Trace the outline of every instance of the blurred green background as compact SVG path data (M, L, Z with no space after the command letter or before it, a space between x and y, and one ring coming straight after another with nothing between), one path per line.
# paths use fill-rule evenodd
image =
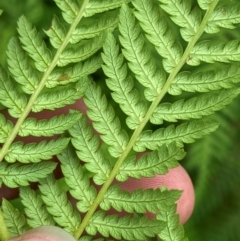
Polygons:
M225 109L207 118L219 122L220 126L217 131L199 140L192 144L186 146L187 156L181 163L187 170L191 177L195 187L196 195L196 202L194 212L191 218L185 225L186 234L190 241L236 241L240 240L240 96ZM6 67L6 54L7 44L10 38L16 34L17 20L23 14L34 24L41 33L45 37L43 29L47 30L50 26L53 15L56 14L60 17L60 12L56 7L52 0L0 0L0 8L4 11L0 19L0 64ZM210 36L211 39L226 41L234 39L240 39L240 27L233 30L223 30L214 36ZM205 65L193 69L186 66L185 69L193 71L224 68L224 64ZM172 30L178 39L185 48L186 43L181 40L178 29L169 21ZM220 0L220 4L237 4L239 1ZM166 96L165 101L172 101L177 97ZM157 62L161 64L160 57L153 53ZM192 96L197 94L185 94L181 98ZM101 71L97 76L104 81ZM202 39L208 39L209 35L204 34ZM192 0L193 7L196 4L196 0Z

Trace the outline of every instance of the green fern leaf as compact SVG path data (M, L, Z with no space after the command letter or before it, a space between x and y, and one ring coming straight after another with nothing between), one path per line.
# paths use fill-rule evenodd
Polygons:
M33 228L37 227L42 226L54 225L55 223L52 217L48 212L41 198L41 196L34 191L29 187L22 187L20 188L20 192L21 202L23 203L27 217L27 222L29 226Z
M64 229L72 234L73 234L75 230L76 230L80 223L80 217L79 213L75 212L72 205L68 199L66 193L62 191L58 183L54 178L53 176L49 176L49 177L41 181L40 184L39 188L41 192L41 196L46 206L48 211L53 217L57 224L64 228Z
M181 27L180 34L181 32L182 37L185 41L189 42L196 33L200 25L202 20L201 16L201 12L199 8L197 6L193 9L191 9L191 1L185 0L181 1L177 0L158 0L160 3L161 8L171 16L172 21L176 24Z
M187 61L186 60L187 64L195 66L200 64L201 61L209 63L218 62L227 62L225 63L232 61L240 61L240 44L239 40L234 40L226 42L228 43L220 42L214 42L207 40L203 41L196 44L191 52Z
M52 91L44 92L38 96L32 108L33 113L34 112L39 112L45 109L52 110L63 107L69 104L73 104L74 103L83 96L85 90L86 90L89 80L87 77L81 79L73 86L67 88L61 88L54 92Z
M156 68L156 64L151 57L150 52L148 48L144 47L144 39L141 33L140 27L136 23L136 21L131 11L127 5L123 5L120 11L119 20L120 18L119 29L121 34L119 38L120 42L123 47L122 51L125 58L129 61L128 65L138 80L142 85L146 87L144 94L147 100L153 101L160 92L162 88L165 81L165 77L164 73Z
M86 173L83 168L80 164L80 161L74 153L73 149L69 147L62 152L62 153L58 155L58 157L62 165L61 166L62 171L64 175L65 180L67 184L70 188L69 193L77 200L78 200L77 204L76 204L79 211L81 212L85 212L89 210L89 208L95 199L97 195L96 189L92 186L90 186L90 183Z
M106 35L105 33L101 33L100 35L90 40L87 41L89 41L88 44L84 45L81 46L76 49L70 48L63 51L58 61L58 66L65 66L70 63L76 63L84 60L88 58L94 54L101 48L102 48Z
M7 163L3 162L4 163L0 163L0 173L1 181L7 186L11 188L15 188L21 186L25 186L29 185L30 182L36 182L43 178L46 178L56 167L56 163L52 162L44 162L25 165L17 164L19 163L8 165Z
M38 74L29 64L27 60L27 57L25 53L22 49L20 44L17 38L12 38L9 43L8 45L8 49L7 53L8 57L8 63L9 69L14 78L21 86L24 92L28 94L32 94L36 89L40 81Z
M10 163L17 161L24 163L35 162L39 162L42 160L46 160L51 159L53 155L59 154L67 145L68 144L70 139L68 138L58 138L58 139L47 142L45 140L38 143L31 143L24 145L24 143L22 142L14 142L10 147L8 153L5 157L5 160Z
M27 99L25 95L23 95L14 87L14 83L13 82L7 75L4 70L0 67L0 100L1 104L8 108L8 111L11 116L17 118L21 115L22 111L24 110L27 103Z
M71 37L70 42L70 43L74 44L84 39L88 39L93 38L99 35L100 35L101 32L110 31L111 31L117 27L118 21L118 17L115 15L105 15L104 16L98 19L97 18L97 22L95 22L89 26L87 25L80 26L77 28L76 28Z
M197 0L197 1L199 5L203 10L207 10L209 6L212 2L212 0Z
M46 71L52 59L50 51L47 48L40 35L36 30L36 29L32 27L31 23L23 16L19 18L18 25L18 31L20 36L20 40L23 45L24 50L26 50L34 61L35 61L35 65L38 70L42 72Z
M58 18L55 16L54 15L50 29L44 32L48 35L49 39L50 37L50 42L54 48L58 49L62 43L66 34L66 31L64 27L60 22Z
M200 92L206 92L212 90L219 90L223 88L227 88L226 89L234 87L233 83L238 83L240 80L240 65L238 64L229 64L231 65L227 65L225 69L223 69L215 71L207 71L198 73L182 72L177 75L173 83L168 90L169 93L173 95L178 95L182 93L182 91L193 92L197 91Z
M159 234L160 239L166 241L188 241L188 240L185 236L183 227L180 225L179 224L179 218L177 214L176 216L176 205L173 205L170 211L166 212L164 211L157 215L157 219L164 221L168 224L167 225L162 231L158 232Z
M220 28L234 29L236 27L235 25L240 23L240 6L239 4L235 4L231 6L220 6L214 11L213 12L210 19L209 20L205 30L206 32L211 34L216 33L220 31Z
M119 54L119 47L116 43L115 38L111 35L109 35L103 47L103 51L102 57L104 61L103 69L105 74L110 78L106 80L107 87L113 91L112 96L115 101L120 104L121 109L128 115L126 122L130 129L136 129L144 117L146 113L147 109L145 103L139 101L139 95L136 89L132 89L134 84L132 78L127 77L127 66L123 62L123 56Z
M140 22L140 24L145 33L149 41L153 44L157 51L163 58L163 66L165 70L169 73L176 67L179 62L183 52L181 45L175 41L174 35L167 25L165 18L161 17L161 13L158 7L154 5L153 1L149 0L148 1L144 0L136 0L132 2L136 10L135 15Z
M67 130L75 123L80 119L81 115L82 114L78 111L71 111L69 114L65 115L61 115L53 117L49 120L45 119L37 121L35 118L29 118L24 121L18 134L21 136L30 136L28 135L37 136L52 136L56 134L61 134L66 130Z
M6 139L11 131L12 131L13 127L14 127L12 122L8 120L5 119L4 114L3 116L0 112L0 143L4 143L6 140Z
M47 89L48 88L52 88L56 86L70 84L68 83L80 81L78 80L82 78L82 81L87 81L87 77L86 76L91 74L93 73L101 67L102 63L102 59L98 56L90 58L83 63L81 62L77 64L72 67L65 69L64 71L60 70L53 71L51 75L49 76L48 81L46 84Z
M120 218L116 215L112 215L106 216L103 211L97 211L92 217L89 224L86 228L86 230L90 235L94 235L98 232L105 237L109 237L109 235L117 239L123 238L127 240L144 240L148 237L154 237L155 233L159 232L165 227L164 223L157 220L152 219L148 219L145 217L136 217L132 218L127 216Z
M107 161L101 149L99 149L100 144L98 136L93 135L93 131L91 127L87 123L87 119L83 116L69 131L72 137L71 141L74 147L76 148L78 157L83 161L86 162L85 166L90 172L94 173L93 179L96 184L101 185L105 182L110 173L112 169L110 162Z
M208 121L199 121L194 121L181 124L176 127L173 124L165 128L161 128L153 132L151 131L146 131L142 132L142 133L137 141L134 146L134 150L140 152L147 150L145 149L156 150L160 146L164 144L168 144L174 141L180 146L184 143L191 143L207 134L212 132L217 129L218 125L217 123Z
M18 236L22 234L28 230L29 228L26 222L24 215L20 214L20 212L16 209L14 208L10 202L3 198L2 203L3 216L5 221L5 223L12 237L17 236Z
M121 128L119 119L115 117L114 109L108 104L105 96L102 96L101 89L93 83L89 85L89 86L85 93L84 101L88 108L87 115L93 122L94 129L101 133L101 137L105 143L109 145L109 153L114 157L119 157L124 150L128 142L128 137L126 133Z
M116 176L117 180L122 181L126 181L130 177L139 179L143 177L152 177L158 174L166 174L169 168L173 168L178 166L178 161L184 158L185 153L181 148L177 147L175 143L170 143L168 146L164 145L159 147L156 151L154 151L147 155L143 156L136 161L136 156L132 156L126 159L126 160L121 167L119 172Z
M84 12L84 16L87 17L91 16L97 13L101 13L106 11L115 9L121 7L123 3L128 3L132 1L130 0L104 0L106 1L98 0L91 0L86 7Z
M116 185L110 187L104 196L104 200L100 203L100 207L104 210L109 210L112 206L116 210L120 212L124 210L127 212L131 213L135 212L144 214L148 211L154 213L165 211L169 211L171 204L177 201L181 194L181 191L175 190L171 190L169 191L164 188L160 189L152 190L154 189L149 189L145 190L139 189L134 190L131 194L129 192L120 190L120 186Z
M228 104L240 93L240 89L233 89L235 88L227 90L223 90L213 93L209 93L196 97L190 99L186 101L182 99L177 101L172 104L166 103L161 104L157 107L150 120L154 124L162 124L163 120L170 122L175 122L178 120L187 120L191 118L198 119L204 116L212 114L217 111L223 108Z

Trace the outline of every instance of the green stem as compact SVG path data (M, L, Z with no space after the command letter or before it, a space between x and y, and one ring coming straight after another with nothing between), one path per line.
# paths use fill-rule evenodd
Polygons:
M203 33L207 23L209 19L219 0L214 0L209 7L206 13L198 30L193 38L192 38L187 47L177 66L176 66L174 70L169 76L161 92L157 97L152 103L146 115L141 123L138 127L134 132L125 150L119 158L114 167L111 173L99 192L95 200L91 206L89 210L83 219L81 224L74 234L74 236L77 240L81 236L84 230L89 223L92 216L96 210L98 206L103 199L105 194L115 177L119 171L122 164L129 153L132 149L137 139L141 133L148 122L154 111L160 102L167 92L174 79L185 63L192 49L200 37Z
M0 239L1 241L5 241L9 239L10 237L10 235L4 220L3 214L0 209Z
M66 47L71 37L73 32L82 18L85 9L87 4L88 4L89 0L84 0L79 12L74 21L71 25L69 30L61 45L58 49L53 59L48 68L44 74L36 90L31 96L26 107L17 121L17 122L14 128L4 144L1 150L0 151L0 162L2 161L4 157L7 153L10 146L14 140L17 135L22 124L29 114L35 101L41 92L45 85L51 73L56 66L60 56Z

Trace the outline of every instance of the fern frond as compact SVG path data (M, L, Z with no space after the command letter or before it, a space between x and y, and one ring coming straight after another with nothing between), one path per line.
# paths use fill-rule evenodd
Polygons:
M20 235L27 231L29 228L26 222L25 216L21 214L18 210L14 208L10 202L5 199L3 199L2 202L3 218L4 216L5 223L12 237Z
M200 64L201 61L208 63L221 62L225 62L227 63L231 61L240 61L240 41L238 40L234 40L226 42L228 43L222 42L214 42L208 40L204 41L203 41L196 44L191 52L187 61L186 62L187 64L195 66Z
M116 210L120 212L124 210L127 212L131 213L135 212L144 214L148 211L154 213L156 213L169 210L169 204L177 201L181 194L181 191L175 190L167 190L164 188L154 190L150 189L145 190L139 189L134 190L131 194L129 192L121 190L118 185L114 185L109 188L104 197L104 200L100 203L100 207L104 210L109 210L112 206Z
M128 134L121 129L121 125L119 119L115 117L114 109L107 103L106 97L101 94L101 89L93 83L89 85L89 86L85 93L84 101L89 109L87 112L88 117L93 121L93 125L95 130L96 130L100 133L102 138L104 142L110 146L108 149L110 154L114 157L119 157L124 150L128 142Z
M105 213L102 211L97 211L92 217L89 224L86 228L86 231L91 235L96 235L98 232L105 237L109 237L109 235L117 239L123 238L127 240L144 240L148 237L154 237L154 234L162 230L165 226L163 222L156 220L152 219L148 219L145 217L131 217L127 216L120 218L116 215L111 215L105 216Z
M231 64L227 65L225 69L221 69L216 71L205 71L197 73L185 72L181 72L177 75L172 84L168 90L169 93L173 95L178 95L182 93L182 91L193 92L197 91L200 92L206 92L212 90L228 89L234 87L233 83L238 83L240 80L240 66L237 62L236 64Z
M158 232L160 239L166 241L188 241L188 240L185 236L183 227L180 225L179 224L179 218L177 214L176 216L176 205L173 205L170 211L166 212L164 211L157 215L157 219L164 221L168 224L166 226L163 231Z
M178 162L185 157L185 153L181 148L177 147L175 143L170 143L168 146L164 145L160 146L157 150L143 156L136 161L136 156L132 156L127 158L121 167L119 172L116 176L116 179L120 181L126 181L130 177L139 179L143 177L152 177L158 174L162 175L167 173L169 168L173 168L178 166Z
M198 4L199 5L201 9L206 10L207 10L209 6L212 2L212 0L197 0Z
M61 166L62 171L64 175L65 180L67 184L70 188L69 192L78 201L76 205L79 211L84 213L84 212L88 211L89 208L95 199L97 194L96 189L92 186L90 186L89 178L88 177L86 172L84 172L84 168L81 166L80 161L74 153L72 148L68 147L62 153L58 155L58 157L62 165Z
M84 60L88 58L97 52L102 46L105 39L106 35L105 33L102 33L98 36L97 36L90 40L87 41L89 41L87 45L85 45L81 46L76 49L71 48L63 51L58 61L58 66L65 66L69 64L70 63L76 63Z
M115 9L121 7L123 3L128 3L132 1L130 0L104 0L106 1L98 0L94 0L90 1L85 9L84 16L87 17L91 16L97 13L101 13L106 11Z
M31 23L23 16L19 18L18 25L18 31L20 36L20 40L23 45L24 51L25 49L34 61L35 61L35 65L37 69L41 72L43 72L47 69L51 62L52 58L50 51L47 48L40 35L36 30L36 29L32 27Z
M6 119L0 112L0 143L4 143L10 133L13 129L13 127L14 127L12 122L8 120L6 120Z
M165 81L165 75L163 71L157 70L155 61L151 57L150 52L148 48L144 47L145 43L139 26L136 22L135 18L133 14L127 5L123 5L120 11L119 20L120 18L119 28L120 34L119 39L123 48L122 50L123 54L128 61L128 65L138 80L142 85L146 87L144 93L147 100L153 101L160 92L162 88Z
M105 17L104 15L91 25L89 26L86 25L80 26L79 27L75 29L70 40L70 43L74 44L84 39L89 39L98 36L101 32L110 31L110 32L117 27L118 21L118 16L114 15L112 16L111 14L109 17L108 13Z
M130 129L136 129L144 117L147 109L145 103L139 101L139 95L137 90L133 88L134 84L132 78L127 76L127 66L122 62L124 61L123 57L119 52L119 48L113 35L109 35L103 47L103 51L102 57L104 61L103 69L105 74L110 78L106 80L107 87L113 91L112 96L115 101L120 104L121 109L128 115L126 122Z
M26 186L30 184L30 182L36 182L43 178L46 178L56 167L56 163L52 162L44 162L31 164L23 165L17 163L9 165L7 163L3 162L4 163L0 163L0 176L1 182L2 182L7 186L11 188L13 188L21 186Z
M69 129L72 125L76 123L76 121L80 119L81 115L81 113L77 111L70 111L70 113L66 115L63 114L58 116L52 117L51 119L47 120L45 119L37 121L35 118L28 118L24 121L18 134L21 136L30 136L28 135L37 136L52 136L56 134L61 134L65 131Z
M236 24L239 24L240 22L240 5L238 4L233 4L235 5L225 6L220 6L214 11L213 12L211 17L209 20L205 30L206 32L211 34L216 33L220 31L220 28L232 29L236 28Z
M228 104L240 93L240 89L233 88L228 90L223 90L213 93L209 93L196 97L190 99L185 101L186 100L181 99L173 103L165 103L161 104L157 107L150 120L154 124L162 124L163 120L170 122L175 122L178 120L187 120L191 118L199 119L203 116L209 115L223 108Z
M163 66L165 70L169 73L176 67L183 53L182 48L180 44L176 42L174 35L169 27L168 29L167 23L164 17L161 17L161 13L159 7L154 5L153 1L149 0L148 1L142 0L136 0L132 2L136 10L135 15L140 22L140 24L146 35L149 41L153 44L157 51L163 58Z
M0 67L0 101L4 106L8 108L8 111L11 116L17 118L19 117L25 108L27 104L27 97L19 92L17 88L14 88L14 84L10 77L8 77L5 71Z
M98 137L94 135L91 127L87 123L87 119L84 117L82 117L79 122L76 123L69 131L72 137L72 145L76 148L76 152L78 156L82 161L86 162L85 166L89 172L94 173L93 179L96 184L100 185L104 183L109 175L111 171L112 167L110 163L104 156L104 154L100 148L100 142Z
M171 125L165 128L161 128L153 132L151 131L143 131L139 138L136 142L134 146L134 150L140 152L147 150L145 149L155 150L159 147L164 144L168 144L174 141L180 146L184 143L191 143L207 134L212 132L217 129L218 125L216 122L206 121L201 121L203 120L197 121L198 120L190 122L184 123L177 126Z
M8 64L9 70L14 77L14 78L21 86L24 92L28 94L32 94L36 89L36 88L40 81L38 73L27 61L27 57L20 44L17 38L13 38L9 41L7 54L8 56Z
M49 177L41 181L40 184L39 188L41 192L41 196L46 206L48 211L52 216L56 222L56 223L62 227L67 231L73 234L76 229L79 225L81 219L79 213L75 212L72 205L68 199L66 193L62 191L59 185L53 176L49 176Z
M177 0L158 0L160 3L161 8L171 16L172 21L182 28L181 29L180 32L184 40L188 42L195 36L200 25L202 20L201 13L200 9L196 5L193 10L192 8L191 10L191 1L185 0L181 1Z
M9 150L6 156L5 155L5 160L10 163L17 161L24 163L35 162L39 162L42 160L46 160L51 159L54 155L58 154L66 147L69 142L70 138L59 138L55 140L50 140L49 142L45 141L45 140L38 143L33 143L25 144L24 146L24 143L19 141L18 142L14 142L9 148Z
M20 192L21 202L23 203L27 217L27 222L30 227L35 228L35 227L52 225L56 224L52 217L48 212L42 200L41 196L29 187L22 187L20 188Z

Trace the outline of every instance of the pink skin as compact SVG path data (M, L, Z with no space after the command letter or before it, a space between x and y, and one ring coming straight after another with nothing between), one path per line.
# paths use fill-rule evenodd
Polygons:
M152 178L143 178L138 180L131 178L125 183L120 183L122 189L130 191L130 192L137 188L156 188L160 187L164 185L169 189L175 189L184 190L180 198L177 202L177 212L179 215L181 224L183 224L188 220L192 213L194 206L195 195L194 194L194 189L190 177L182 166L177 167L169 170L168 174L162 175L157 175ZM70 236L63 230L56 227L44 226L46 227L41 227L30 230L20 237L16 237L9 240L14 241L74 241L75 239ZM54 111L57 114L67 113L69 108L79 109L85 114L87 109L82 100L79 100L74 104L68 107ZM2 186L0 194L0 198L4 197L9 200L14 198L18 196L18 189L10 189L4 186ZM45 111L42 113L32 113L31 116L40 119L49 119L52 115L52 111ZM59 169L55 172L57 176L61 175ZM35 138L31 138L31 142L33 139L35 142ZM148 216L154 217L153 216L148 214Z

